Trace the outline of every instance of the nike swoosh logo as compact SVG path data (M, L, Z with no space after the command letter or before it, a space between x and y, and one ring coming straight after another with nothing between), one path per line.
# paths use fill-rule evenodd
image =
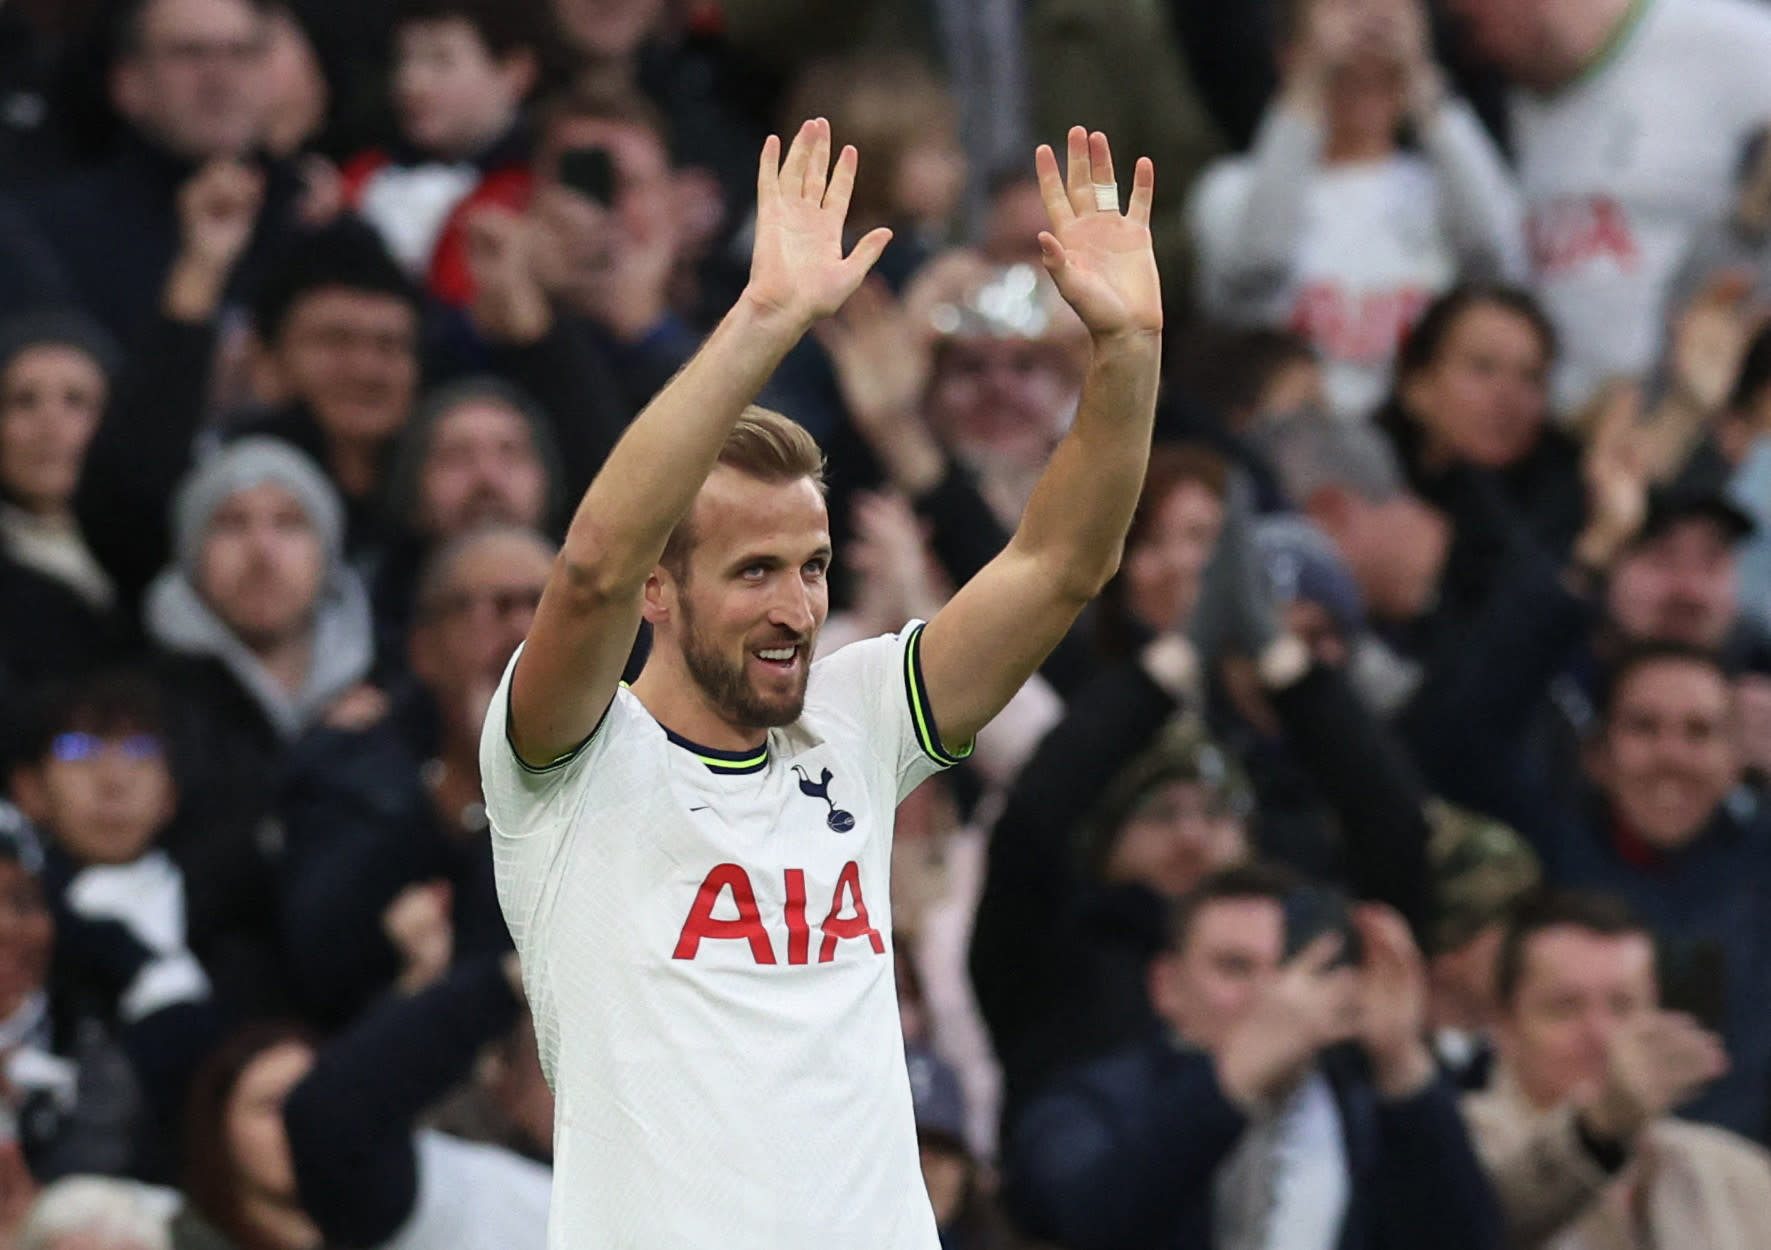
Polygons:
M692 806L688 809L691 813L696 812L708 811L712 810L710 806L706 805L701 805L699 806Z

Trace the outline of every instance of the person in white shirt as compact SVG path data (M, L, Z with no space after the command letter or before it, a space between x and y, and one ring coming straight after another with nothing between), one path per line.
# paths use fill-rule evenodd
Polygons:
M1106 136L1071 130L1066 182L1049 147L1036 160L1051 228L1040 236L1046 269L1092 335L1079 415L1054 455L1010 544L929 621L811 660L828 605L829 526L815 442L789 419L748 405L787 351L856 290L890 236L875 229L843 257L843 227L857 156L846 147L831 169L828 122L805 123L785 154L774 137L763 148L749 285L698 354L634 421L585 495L528 635L493 702L482 742L482 771L501 901L523 964L544 1070L557 1095L550 1247L935 1250L939 1242L920 1168L895 992L888 879L894 807L919 782L964 754L1113 574L1148 458L1159 369L1162 305L1148 224L1154 175L1140 160L1123 214ZM652 625L653 649L632 688L617 686L642 618Z
M1312 343L1323 359L1330 407L1342 418L1363 419L1383 400L1396 347L1424 306L1459 279L1521 280L1526 270L1520 202L1500 154L1468 104L1451 98L1432 56L1420 0L1288 0L1283 12L1282 87L1263 120L1251 154L1218 162L1205 173L1192 199L1192 225L1199 256L1200 302L1208 318L1233 324L1287 327ZM1421 151L1402 151L1397 136L1404 121L1411 124Z
M1564 349L1554 397L1565 416L1575 414L1612 376L1644 374L1656 362L1668 289L1697 232L1728 214L1746 141L1771 115L1771 9L1752 0L1454 0L1477 51L1500 66L1513 81L1509 111L1536 289L1556 324Z

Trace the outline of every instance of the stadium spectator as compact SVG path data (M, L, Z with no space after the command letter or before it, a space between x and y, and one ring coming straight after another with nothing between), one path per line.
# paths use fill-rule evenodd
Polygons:
M801 70L785 106L783 125L791 126L806 117L826 117L831 123L834 144L852 144L872 158L857 171L857 186L850 210L851 228L859 232L881 225L894 229L893 242L881 259L879 275L896 287L925 259L950 241L967 186L968 168L958 132L954 102L946 87L921 58L873 54L815 62Z
M441 890L408 898L404 914L436 936L435 914L449 918L449 949L468 955L509 946L494 892L479 769L478 736L492 692L528 627L555 554L551 544L529 530L497 526L469 531L443 545L429 560L419 580L409 645L410 670L418 686L389 719L366 727L331 727L308 735L291 752L279 807L286 838L277 884L282 930L304 1009L329 1025L346 1021L409 969L413 943L388 930L388 911L409 888L435 883Z
M321 1244L321 1234L299 1203L281 1119L286 1094L311 1066L313 1040L303 1027L264 1024L248 1026L217 1048L194 1077L187 1106L185 1163L182 1184L186 1200L171 1224L173 1250L296 1250Z
M567 497L588 483L638 408L683 364L698 340L677 311L677 289L695 234L679 171L673 166L655 113L638 97L563 97L543 108L536 122L535 193L526 214L487 206L467 220L477 297L469 312L498 374L520 385L553 417Z
M467 1077L484 1048L511 1033L525 1013L521 974L512 955L468 960L418 995L382 1003L317 1052L290 1049L279 1087L281 1113L269 1127L290 1168L288 1193L296 1193L327 1243L390 1250L539 1250L545 1243L552 1169L502 1148L460 1140L419 1126L420 1116L453 1086ZM551 1124L541 1130L551 1141Z
M988 211L989 181L1006 170L1024 171L1028 136L1059 144L1067 127L1079 123L1108 133L1128 152L1158 154L1164 168L1153 211L1153 230L1171 318L1182 319L1188 306L1189 247L1184 219L1185 192L1201 167L1222 149L1222 141L1199 100L1163 7L1129 0L1036 0L1023 6L998 0L969 3L907 4L900 0L870 0L841 12L807 0L725 0L725 33L736 48L786 71L810 57L866 52L909 52L931 57L944 69L959 106L961 139L972 175L967 197L968 239L981 238Z
M1521 836L1509 827L1435 799L1428 807L1434 832L1428 849L1434 872L1434 919L1427 948L1430 995L1428 1014L1429 1035L1440 1066L1460 1089L1477 1090L1488 1086L1493 1062L1492 1030L1499 1006L1495 985L1496 961L1507 921L1515 907L1541 885L1541 865Z
M228 925L231 902L191 891L180 857L190 851L172 829L177 799L163 698L150 681L134 673L99 674L41 695L9 781L17 805L46 836L44 884L56 909L70 920L59 969L63 984L102 1017L131 1025L157 1013L154 1050L133 1055L158 1131L174 1130L185 1085L219 1024L201 958L230 969L241 945L254 939ZM213 881L200 862L193 869L200 885Z
M1731 1070L1691 1107L1692 1114L1762 1141L1771 1135L1771 1028L1765 1023L1771 1002L1764 985L1771 939L1766 900L1768 838L1765 813L1750 792L1744 791L1727 675L1710 653L1674 644L1644 644L1613 661L1587 755L1586 779L1578 784L1519 765L1530 674L1543 672L1537 649L1567 651L1570 630L1582 617L1572 606L1547 608L1530 633L1517 622L1508 645L1522 680L1511 690L1489 670L1481 707L1472 698L1458 709L1495 739L1478 749L1470 735L1435 720L1422 720L1413 739L1423 766L1442 775L1447 792L1490 811L1515 810L1514 823L1533 842L1551 884L1602 890L1619 895L1663 936L1708 951L1725 966L1726 1000L1721 1030L1732 1055ZM1427 763L1457 753L1456 768Z
M1353 911L1350 930L1300 931L1299 881L1279 871L1245 865L1207 878L1174 913L1171 947L1149 974L1149 995L1170 1033L1129 1045L1067 1077L1033 1102L1013 1131L1008 1157L1010 1206L1032 1231L1079 1249L1258 1245L1274 1236L1315 1229L1315 1243L1342 1247L1492 1247L1500 1234L1499 1212L1460 1122L1450 1088L1438 1076L1422 1036L1427 993L1420 958L1400 918L1378 907ZM1354 967L1336 962L1354 941L1361 952ZM1370 1068L1336 1046L1356 1041Z
M260 293L254 311L256 391L267 412L235 428L238 433L272 435L297 448L323 467L346 508L345 547L355 556L372 550L382 541L388 471L395 442L411 416L420 382L420 311L415 292L371 230L348 217L299 239L284 253Z
M342 170L345 202L374 227L408 274L444 304L462 308L473 301L465 219L481 206L495 203L518 211L526 207L530 192L528 137L519 126L524 102L540 83L547 33L541 0L401 0L394 13L395 62L391 79L401 141L393 150L375 149L359 154Z
M418 1115L468 1073L481 1049L514 1026L522 1007L520 982L495 958L472 961L414 998L387 1001L323 1048L300 1026L250 1025L214 1053L192 1087L185 1206L173 1223L173 1250L301 1250L321 1244L357 1245L379 1250L441 1250L445 1247L541 1247L549 1184L547 1169L504 1151L416 1128Z
M1329 537L1357 584L1366 613L1377 624L1391 626L1415 620L1431 607L1452 546L1453 528L1444 515L1407 490L1395 457L1380 435L1364 429L1338 427L1305 415L1262 430L1260 445L1270 457L1284 493L1298 511Z
M180 837L193 840L181 858L189 867L191 890L224 902L231 926L276 941L271 868L278 841L262 827L274 799L274 780L290 749L305 732L322 724L360 726L383 714L386 698L364 683L374 654L367 597L356 575L343 564L343 509L313 462L275 440L251 437L234 443L193 472L179 492L174 510L177 561L160 576L148 597L145 626L157 649L156 669L173 700L172 717L177 769L183 792ZM280 969L255 963L229 974L211 966L223 999L248 1004L279 1003Z
M1736 549L1752 532L1752 520L1720 491L1691 480L1652 493L1644 526L1611 567L1605 597L1605 611L1585 645L1573 653L1550 684L1533 741L1542 775L1579 772L1581 746L1595 728L1607 666L1633 646L1669 642L1715 653L1733 675L1737 690L1750 693L1771 664L1771 636L1765 623L1738 610Z
M943 1250L1014 1250L1022 1244L1008 1226L995 1201L990 1177L966 1145L966 1113L958 1075L926 1047L910 1046L907 1057L918 1143L924 1177Z
M931 546L949 583L962 584L1003 548L1044 460L1072 418L1081 380L1075 348L1081 326L1037 268L988 266L970 252L954 252L928 264L900 300L880 284L869 282L834 317L817 328L819 341L828 354L853 429L888 481L931 527ZM1049 660L1043 674L1061 692L1069 690L1088 667L1087 656L1068 643Z
M223 164L207 168L180 191L177 204L180 247L165 278L158 309L130 351L125 367L113 381L110 399L80 474L75 510L95 555L117 583L120 600L132 619L138 615L141 595L169 558L166 521L174 491L192 463L194 442L212 406L213 386L223 338L223 302L229 276L250 239L263 195L262 179L240 166Z
M1754 521L1754 533L1742 540L1738 559L1739 597L1742 613L1771 624L1771 437L1771 339L1771 332L1761 330L1753 336L1731 381L1729 396L1703 443L1694 452L1681 475L1691 480L1722 485L1731 501Z
M110 390L110 375L119 362L115 346L97 325L76 312L28 314L0 323L0 613L5 687L12 692L31 681L75 673L116 657L128 634L115 583L94 555L75 509L76 490Z
M1280 6L1282 84L1248 156L1228 159L1207 170L1194 191L1190 216L1199 258L1199 302L1211 319L1288 328L1310 341L1323 359L1330 407L1342 418L1361 421L1380 403L1397 346L1427 303L1461 277L1511 281L1525 275L1521 212L1511 175L1472 109L1452 98L1432 55L1427 18L1421 0L1288 0ZM1399 129L1406 119L1422 145L1422 156L1399 150Z
M493 375L479 375L444 384L424 397L395 450L388 484L388 545L370 575L378 642L378 671L403 668L406 631L410 623L417 582L425 562L445 543L489 524L513 525L548 533L555 532L563 498L562 478L566 475L549 419L525 393Z
M226 277L229 292L244 293L272 250L290 230L304 184L290 165L254 159L264 136L264 104L257 87L266 49L265 12L256 0L130 0L118 21L119 53L109 83L112 102L128 130L116 153L103 163L44 188L27 200L34 221L55 255L74 299L131 348L150 324L181 241L179 198L192 179L217 168L253 169L264 185L264 208L249 224L244 264Z
M1771 15L1746 0L1697 0L1678 4L1634 3L1630 0L1453 0L1473 48L1503 69L1512 82L1507 116L1528 218L1528 238L1536 288L1557 329L1564 350L1554 388L1555 410L1572 415L1611 377L1644 375L1655 364L1671 282L1698 230L1722 219L1729 210L1737 165L1749 139L1771 116L1771 89L1760 69L1771 54Z
M1531 294L1514 288L1460 285L1429 304L1400 346L1390 398L1375 419L1395 447L1411 487L1431 500L1438 480L1454 465L1467 465L1495 476L1502 494L1531 533L1552 553L1567 552L1581 528L1584 516L1579 443L1548 423L1547 386L1557 347L1553 328Z
M1003 1064L1010 1126L1020 1105L1063 1067L1151 1031L1155 1024L1144 990L1144 966L1162 948L1165 909L1212 871L1245 859L1256 846L1345 874L1362 896L1385 901L1424 926L1427 883L1424 796L1404 756L1365 711L1342 676L1279 623L1262 585L1263 567L1242 521L1227 527L1222 544L1241 553L1216 560L1203 595L1165 576L1126 596L1126 603L1168 613L1166 626L1140 621L1136 648L1080 687L1011 790L995 828L972 940L971 968L979 1003ZM1260 790L1260 808L1239 759L1199 735L1204 679L1218 657L1232 651L1255 658L1250 680L1304 781ZM1139 521L1135 521L1122 580L1137 577ZM1324 808L1339 828L1339 854L1325 850ZM1158 453L1147 486L1160 486L1164 462Z
M1493 1089L1465 1101L1473 1136L1505 1209L1509 1248L1562 1247L1602 1250L1640 1245L1643 1238L1710 1247L1756 1246L1771 1232L1771 1154L1724 1131L1673 1119L1672 1111L1727 1066L1720 1039L1689 1017L1660 1008L1652 936L1619 904L1602 896L1548 894L1527 905L1509 926L1498 962L1500 1060Z
M31 1178L43 1183L80 1172L127 1175L148 1165L156 1144L131 1052L154 1043L156 1019L151 1010L113 1026L97 1004L61 984L61 963L89 937L90 923L77 915L54 915L42 883L43 851L35 829L11 804L0 804L0 950L7 976L0 986L0 1031L5 1038L4 1085L0 1092L0 1118L29 1168L28 1178L8 1171L8 1189Z

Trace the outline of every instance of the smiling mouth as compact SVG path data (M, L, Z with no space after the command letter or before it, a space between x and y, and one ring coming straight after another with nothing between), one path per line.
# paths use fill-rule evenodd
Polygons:
M767 668L785 674L796 668L803 648L799 644L758 649L751 652L752 657Z

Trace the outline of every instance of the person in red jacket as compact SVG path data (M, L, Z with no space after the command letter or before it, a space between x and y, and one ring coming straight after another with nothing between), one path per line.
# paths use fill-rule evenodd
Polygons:
M440 302L460 308L474 297L463 222L479 208L493 204L521 211L530 197L529 141L522 125L523 106L540 83L546 25L538 0L400 0L396 15L392 93L401 139L390 149L367 150L348 163L343 172L345 203L376 228L391 252Z

